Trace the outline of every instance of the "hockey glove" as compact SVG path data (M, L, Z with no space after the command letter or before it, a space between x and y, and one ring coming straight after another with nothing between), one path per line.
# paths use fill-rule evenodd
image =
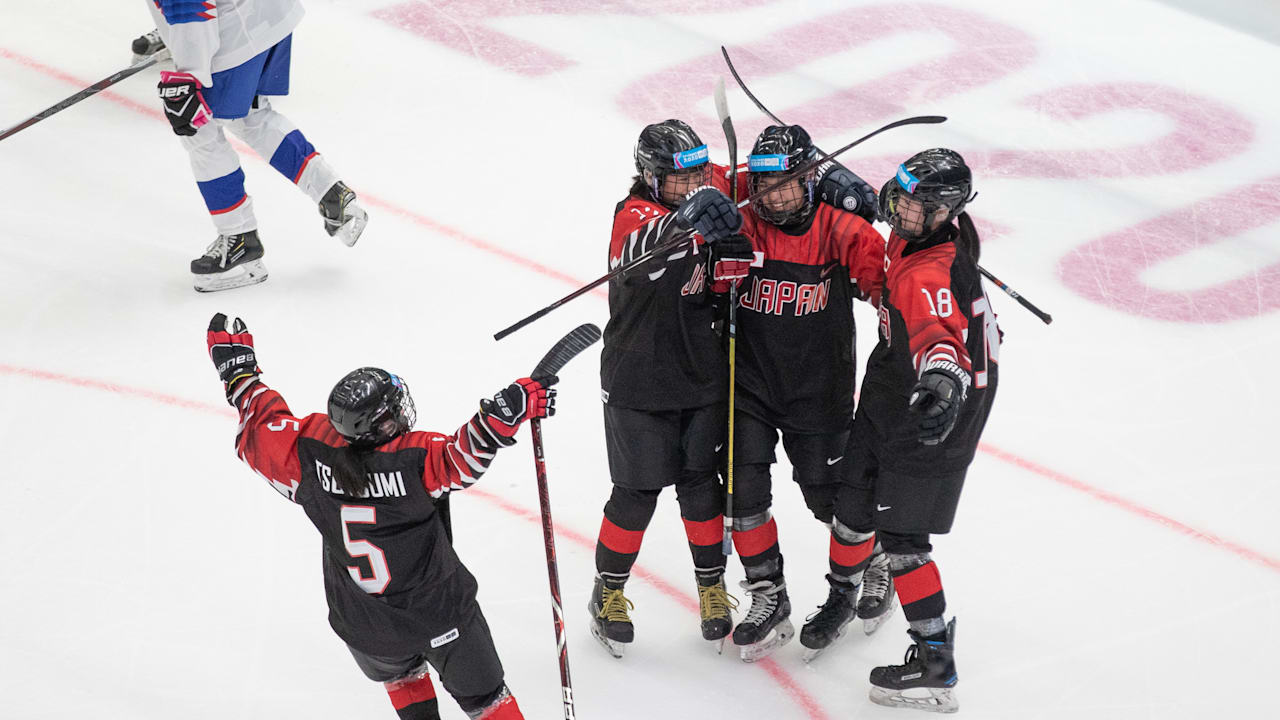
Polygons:
M257 365L252 336L241 319L236 317L229 328L226 315L219 313L214 315L210 322L207 334L207 342L210 356L224 384L224 388L228 402L234 406L236 401L244 391L258 381L260 370Z
M201 83L193 75L183 72L161 71L161 80L158 86L159 95L165 105L165 116L169 121L175 134L182 136L191 136L196 134L199 128L211 121L212 113L203 96Z
M480 412L488 426L505 446L513 444L515 436L521 424L526 420L544 418L555 414L555 390L550 388L559 380L555 375L536 379L521 378L499 392L490 400L481 400Z
M838 209L855 213L871 224L877 217L877 198L874 188L854 173L834 161L828 161L819 166L817 187L821 201Z
M728 293L731 286L739 286L748 275L750 266L754 260L754 251L749 239L739 234L735 234L717 242L709 248L712 266L712 291L716 293Z
M742 227L742 218L737 207L723 192L708 186L704 186L691 192L677 210L675 221L680 228L696 230L708 243L714 243L737 232Z
M961 407L966 398L970 375L955 363L943 362L934 364L922 374L917 384L913 387L909 402L909 410L919 416L919 441L925 445L937 445L945 441L954 427Z

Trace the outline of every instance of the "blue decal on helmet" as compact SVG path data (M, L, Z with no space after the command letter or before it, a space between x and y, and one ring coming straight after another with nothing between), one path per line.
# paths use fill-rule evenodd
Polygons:
M898 184L909 193L913 193L919 183L919 179L914 176L911 172L906 169L905 165L899 165L896 176Z
M689 150L677 152L672 154L674 169L683 169L695 167L699 165L707 163L709 159L709 151L705 144Z
M748 170L752 172L774 172L785 171L789 169L789 157L785 154L765 154L761 155L749 155L747 159Z

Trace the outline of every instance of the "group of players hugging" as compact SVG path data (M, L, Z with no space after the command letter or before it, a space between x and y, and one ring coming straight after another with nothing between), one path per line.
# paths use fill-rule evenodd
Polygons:
M635 635L624 590L662 488L674 485L693 561L704 638L722 645L730 635L747 662L765 657L795 635L776 523L771 513L771 468L779 435L807 507L830 531L828 598L800 630L807 660L831 645L856 616L871 633L901 602L912 642L904 663L871 670L872 701L943 712L955 711L954 619L946 623L942 581L931 556L930 535L949 532L964 479L994 398L1000 332L977 273L979 239L965 208L973 196L970 170L954 150L929 149L906 160L878 193L851 171L831 161L814 166L818 153L803 127L771 126L758 137L743 168L712 165L707 147L688 124L674 119L644 127L635 149L636 173L627 197L616 206L609 256L611 269L638 260L675 234L691 240L612 280L600 368L612 493L603 509L590 607L593 634L618 658ZM384 369L365 366L348 374L331 390L327 412L298 417L261 378L253 338L242 320L217 313L207 328L207 348L238 418L237 455L304 511L321 534L329 621L368 678L382 683L402 720L440 719L429 668L472 720L521 720L478 601L476 580L455 554L443 497L476 482L525 421L554 414L555 376L520 378L496 394L452 434L412 430L417 416L405 381ZM185 148L219 238L191 267L197 291L225 290L266 280L263 252L239 160L223 131L236 133L316 202L328 234L354 246L368 219L354 195L294 124L272 109L266 97L288 92L291 34L303 14L298 0L146 0L159 29L140 39L143 53L168 44L175 64L158 85L169 122ZM869 357L855 414L854 299L878 308L880 340ZM744 569L750 606L734 628L721 545L727 526ZM767 190L740 212L734 200ZM891 228L887 242L871 224L878 220Z
M872 669L870 698L879 704L955 712L954 618L947 623L942 582L931 556L930 535L950 531L964 479L995 396L1000 332L977 273L979 238L964 208L973 197L971 172L956 151L929 149L907 159L879 192L833 160L817 164L818 152L801 126L769 126L759 135L743 167L711 164L707 147L687 123L672 119L643 128L635 148L636 173L627 197L616 206L609 258L611 269L644 255L673 230L694 233L693 240L612 281L600 369L608 459L613 484L596 545L597 574L589 608L596 638L617 658L635 637L625 587L662 488L674 485L694 565L704 639L723 645L729 635L748 663L766 656L794 636L783 558L771 506L771 473L779 435L806 506L830 531L828 597L799 632L809 661L839 638L856 616L870 635L901 602L912 642L904 663ZM879 341L869 357L855 414L854 300L867 301L879 311ZM750 606L734 628L731 611L738 602L725 588L721 539L727 525L745 573ZM738 291L732 354L727 350L729 290ZM891 227L888 242L871 225L879 219ZM739 212L735 199L759 195Z

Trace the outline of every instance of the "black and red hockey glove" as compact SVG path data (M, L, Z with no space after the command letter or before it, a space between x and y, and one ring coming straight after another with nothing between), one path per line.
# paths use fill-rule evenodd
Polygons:
M491 430L508 445L513 444L515 436L521 424L526 420L544 418L555 414L555 390L550 387L559 381L556 375L534 379L521 378L499 392L491 399L481 400L480 414Z
M919 416L919 441L925 445L937 445L945 441L954 427L966 396L970 376L958 365L951 362L934 363L921 376L918 383L913 387L909 402L909 410Z
M224 384L224 388L228 402L234 406L236 401L244 391L258 381L260 370L257 364L252 335L248 332L245 323L237 317L228 328L227 316L218 312L211 319L207 333L207 343L210 356Z
M157 86L159 95L165 106L165 116L169 121L175 134L182 136L191 136L196 134L198 129L212 120L212 113L201 92L203 86L191 73L162 71L160 82Z
M857 214L870 224L877 219L877 196L874 188L854 173L835 161L828 161L819 166L817 176L817 190L821 201L836 208Z
M747 238L739 234L735 234L710 245L710 260L712 267L712 291L716 293L727 293L732 286L739 286L748 275L750 267L755 258L753 246Z
M705 185L689 193L676 211L676 223L680 228L696 230L708 243L714 243L738 232L742 225L742 217L736 205L722 191Z

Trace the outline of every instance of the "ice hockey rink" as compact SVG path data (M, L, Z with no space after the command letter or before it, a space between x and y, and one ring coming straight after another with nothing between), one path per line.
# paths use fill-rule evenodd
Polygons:
M980 195L969 208L984 234L983 265L1056 318L1049 327L988 285L1004 333L999 394L951 534L934 542L957 632L960 715L967 718L1274 718L1275 645L1280 639L1280 480L1275 449L1280 413L1280 174L1280 101L1274 91L1280 39L1262 4L1216 3L1212 12L1141 0L888 2L793 0L310 1L295 39L291 96L275 101L362 196L372 221L354 250L327 238L313 205L262 161L242 151L271 275L265 284L207 296L192 292L187 265L214 237L184 152L160 114L154 68L0 143L0 471L4 484L0 594L0 718L392 718L383 688L365 679L326 622L317 534L305 517L234 457L235 422L205 350L204 330L214 311L243 316L254 333L265 378L301 414L322 410L330 387L347 370L372 363L398 372L412 385L421 428L452 432L484 397L527 372L552 342L580 322L607 322L605 294L591 293L498 344L492 333L605 272L611 212L630 184L633 142L642 125L675 116L690 120L721 163L727 157L711 99L716 77L725 76L743 155L766 120L734 85L718 54L726 44L751 88L783 119L807 125L820 147L834 148L901 116L944 114L948 123L892 130L842 157L878 188L901 160L924 147L952 146L970 160ZM870 668L900 661L908 643L901 612L874 637L857 627L810 666L796 641L756 666L714 652L699 636L692 569L673 494L664 493L628 590L638 637L623 660L610 658L589 635L586 608L601 510L608 492L595 347L561 373L559 412L544 428L578 718L910 718L866 699ZM457 551L473 573L514 693L530 719L561 718L559 681L528 433L475 487L452 500ZM28 3L0 1L0 128L14 124L128 64L128 41L152 27L143 3ZM775 504L796 626L826 598L827 532L807 512L785 462L775 467ZM860 359L874 342L874 312L857 307ZM443 717L463 718L455 703L442 698Z

